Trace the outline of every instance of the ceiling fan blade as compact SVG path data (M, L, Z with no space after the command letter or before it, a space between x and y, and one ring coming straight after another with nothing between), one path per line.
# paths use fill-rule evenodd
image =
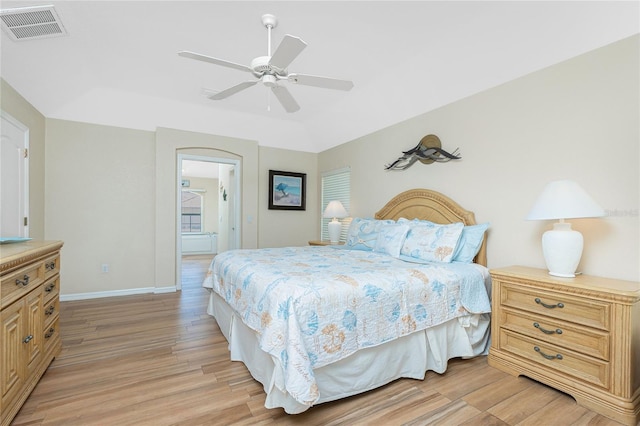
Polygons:
M343 80L326 77L303 74L297 74L293 73L288 75L288 80L294 83L298 84L330 89L347 91L354 87L353 81Z
M286 112L290 113L298 111L300 107L287 89L283 86L273 86L272 90L278 100L282 105L286 111Z
M273 54L269 62L270 65L283 71L302 51L307 45L303 40L297 37L289 35L285 35L282 41Z
M243 65L212 57L204 55L189 51L179 51L178 55L182 57L198 60L211 63L218 65L236 69L243 71L250 72L254 72L250 67Z
M257 80L253 81L247 81L234 86L209 96L207 97L212 100L221 100L226 98L236 93L246 89L256 84L261 80Z

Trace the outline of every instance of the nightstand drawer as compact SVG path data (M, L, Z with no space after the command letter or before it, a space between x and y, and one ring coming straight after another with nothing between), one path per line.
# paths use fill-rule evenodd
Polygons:
M564 321L557 320L541 315L529 314L505 308L501 312L500 324L505 328L539 340L554 344L588 355L609 361L610 353L609 333L595 329L584 327Z
M547 316L605 330L610 330L610 303L575 297L569 295L540 290L503 281L500 296L500 303L504 306L520 309Z
M608 389L610 384L609 363L604 361L586 356L561 347L538 340L529 338L505 329L500 329L500 349L510 352L537 364L545 366L570 377Z

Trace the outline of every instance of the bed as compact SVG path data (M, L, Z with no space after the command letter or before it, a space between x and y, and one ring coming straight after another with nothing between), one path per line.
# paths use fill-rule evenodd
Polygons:
M441 193L425 189L413 189L397 195L371 218L353 218L345 246L314 246L235 250L218 254L212 261L202 286L210 290L208 311L216 320L229 344L231 360L243 362L266 391L266 408L280 407L290 414L302 413L312 406L375 389L399 378L424 379L426 371L445 373L449 359L487 355L490 337L490 279L486 265L486 224L476 224L475 215Z

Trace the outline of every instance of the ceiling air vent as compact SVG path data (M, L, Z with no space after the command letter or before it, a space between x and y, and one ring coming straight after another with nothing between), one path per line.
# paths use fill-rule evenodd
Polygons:
M17 41L47 38L68 35L54 8L51 4L47 6L26 7L20 8L4 9L0 10L0 18L2 22L2 28L13 40Z

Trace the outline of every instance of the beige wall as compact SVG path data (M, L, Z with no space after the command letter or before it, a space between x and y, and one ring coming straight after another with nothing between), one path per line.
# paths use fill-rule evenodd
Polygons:
M46 228L45 238L64 240L62 296L69 298L128 293L146 289L150 291L169 291L175 288L177 255L177 157L178 153L240 160L242 186L241 239L242 247L257 247L257 211L258 165L257 142L162 128L152 132L51 119L47 119L46 184L45 192ZM102 264L109 264L109 273L102 273Z
M319 154L319 173L343 166L352 166L351 213L356 216L370 216L395 194L410 188L431 188L450 196L466 208L475 212L478 221L491 223L488 244L488 260L490 268L514 264L544 267L540 239L543 232L552 227L552 221L528 221L524 218L547 182L563 178L575 180L610 214L605 218L572 220L573 227L584 234L585 247L580 268L584 273L633 280L640 280L640 219L638 214L640 187L639 36L634 36L411 119ZM459 146L462 160L430 165L416 164L404 171L384 171L383 166L417 144L426 134L436 134L442 140L443 148L452 151Z
M260 147L260 181L259 202L260 206L259 247L281 247L307 245L309 240L319 239L319 202L318 183L317 154L265 147ZM306 173L306 207L305 211L291 210L268 210L269 169L299 173Z
M61 295L92 293L155 287L154 263L155 221L155 166L154 133L150 132L52 119L47 119L46 181L45 192L45 239L63 240ZM109 264L109 273L102 273L101 264Z
M29 233L31 238L38 239L43 239L45 235L44 221L45 217L44 197L45 185L45 117L7 83L4 79L0 79L0 108L29 128Z

